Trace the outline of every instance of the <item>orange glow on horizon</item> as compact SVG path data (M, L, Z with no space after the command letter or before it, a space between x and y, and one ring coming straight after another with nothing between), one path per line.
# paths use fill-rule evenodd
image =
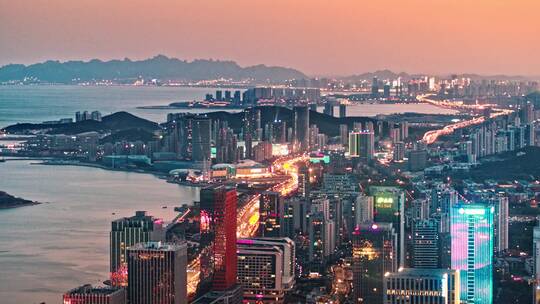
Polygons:
M166 0L155 2L118 0L120 1L91 0L16 1L0 0L0 65L11 63L32 63L49 59L67 60L72 59L140 59L162 54L183 59L212 58L236 60L241 66L261 64L286 66L296 68L308 74L343 75L388 68L397 72L452 73L470 72L485 74L505 73L509 74L540 75L540 39L538 35L540 0L412 0L404 2L399 0L365 1L349 0L276 0L180 1Z

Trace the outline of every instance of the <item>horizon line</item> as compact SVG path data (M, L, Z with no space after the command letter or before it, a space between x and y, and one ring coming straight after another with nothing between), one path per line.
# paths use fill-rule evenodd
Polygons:
M61 64L65 64L71 62L76 62L89 63L93 61L98 61L105 63L116 61L123 61L138 62L150 60L161 57L171 60L176 60L191 63L198 61L233 63L242 68L261 66L272 68L276 67L279 68L291 69L300 72L310 78L333 78L337 79L362 76L364 74L374 74L384 72L389 72L397 75L404 74L411 77L418 76L433 76L441 78L453 75L461 76L466 75L475 76L481 78L492 78L503 77L512 79L519 78L524 78L527 80L540 80L540 74L514 74L496 73L486 74L474 72L409 72L403 71L397 72L391 68L384 68L371 71L362 71L351 74L326 74L316 73L310 74L294 67L279 65L270 65L263 63L248 65L241 65L238 61L231 59L209 58L202 58L184 59L160 53L153 56L146 57L141 59L139 58L132 59L127 56L123 58L116 58L104 59L98 58L76 59L48 59L41 61L35 61L31 63L19 63L13 62L0 65L0 69L13 65L21 65L25 67L50 62L57 62Z

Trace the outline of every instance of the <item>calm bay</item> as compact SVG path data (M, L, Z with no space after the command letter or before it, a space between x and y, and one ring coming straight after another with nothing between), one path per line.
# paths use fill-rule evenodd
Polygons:
M87 283L98 284L107 279L109 268L109 240L110 222L116 218L133 215L136 210L147 210L149 214L168 220L172 220L175 215L173 207L185 203L189 204L198 199L198 190L195 188L170 184L150 174L110 171L95 168L71 166L51 166L31 164L36 161L19 160L0 163L0 189L16 196L43 202L43 204L0 211L0 286L1 304L32 303L60 303L62 293L79 285Z

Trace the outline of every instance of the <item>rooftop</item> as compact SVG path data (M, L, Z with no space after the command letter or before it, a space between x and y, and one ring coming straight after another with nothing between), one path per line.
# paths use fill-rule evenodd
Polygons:
M85 284L85 285L80 286L71 290L66 293L67 295L82 294L100 294L105 295L112 294L121 290L120 288L108 287L109 286L103 287L93 287L93 286L89 284Z
M161 242L149 242L139 243L135 245L130 247L128 250L150 250L169 251L175 251L180 249L188 245L185 243L167 243L163 242L159 241Z
M448 275L456 270L444 269L431 269L409 268L399 268L398 272L388 273L385 274L385 277L416 277L424 279L435 278L441 278Z
M154 218L153 216L147 215L147 212L145 211L136 211L134 216L128 217L119 218L119 219L113 221L119 222L117 221L132 220L153 220Z

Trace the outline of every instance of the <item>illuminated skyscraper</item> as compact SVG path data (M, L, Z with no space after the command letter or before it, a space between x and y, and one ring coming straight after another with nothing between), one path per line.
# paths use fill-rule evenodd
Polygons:
M128 299L130 304L181 304L188 303L187 294L187 243L175 244L171 244L159 242L149 242L147 243L140 243L132 247L128 248Z
M197 118L192 120L192 159L195 161L206 162L210 161L211 157L211 120L208 118Z
M295 134L295 139L297 144L300 151L309 151L309 108L305 106L294 107Z
M535 119L535 113L534 104L530 103L527 103L521 108L519 112L520 116L520 121L524 124L528 124L534 121Z
M404 211L405 205L405 193L400 189L396 187L372 186L368 188L370 196L371 194L374 198L374 222L384 222L391 223L398 236L397 253L398 253L397 258L398 264L401 268L405 266L405 215Z
M404 121L399 124L400 128L400 137L403 141L409 137L409 123L406 121Z
M253 108L249 108L245 110L244 111L244 117L243 121L244 131L245 134L251 134L251 139L257 141L263 139L259 137L259 135L258 130L261 129L261 111L258 109Z
M394 145L393 160L398 162L403 160L405 156L405 146L404 142L395 142Z
M283 144L287 142L287 126L286 121L277 120L272 123L272 133L273 135L272 142L279 143Z
M212 290L221 291L227 290L233 287L236 282L236 271L237 261L236 257L237 201L237 194L235 188L220 185L200 189L200 203L201 261L201 280L207 280L212 282Z
M238 153L237 138L232 129L225 124L219 129L219 134L215 142L216 144L216 161L219 163L236 163L238 160Z
M398 240L391 223L367 223L358 225L353 233L353 255L352 260L353 282L352 291L353 303L372 304L378 304L383 303L384 274L388 272L393 272L397 271L396 246Z
M309 237L308 256L312 273L313 272L321 272L325 263L334 251L336 242L335 234L335 222L329 218L329 205L328 208L328 212L318 211L312 210L309 215L307 227Z
M439 267L439 245L438 222L434 219L428 219L424 220L418 220L414 222L412 234L412 268L427 268L434 269Z
M278 237L282 235L282 224L284 213L284 207L283 200L278 192L263 192L260 197L259 218L259 231L261 236L268 237Z
M252 159L253 155L253 148L252 135L250 134L246 134L244 135L245 145L245 158L248 159Z
M309 197L311 185L310 184L310 173L309 166L308 166L304 164L300 164L298 168L298 193L303 197Z
M294 242L288 238L254 238L252 239L242 239L238 240L238 264L237 268L238 276L238 283L243 287L244 293L244 301L247 303L283 303L285 292L293 287L294 283Z
M508 223L509 213L509 206L508 197L500 195L496 197L490 201L491 205L495 208L494 217L494 253L499 254L509 249Z
M110 234L110 264L111 280L113 285L125 286L127 283L127 249L132 246L138 243L153 241L162 241L165 237L165 231L163 228L163 220L146 215L146 211L137 211L135 216L119 219L112 222L112 226Z
M367 196L363 194L359 194L356 199L355 204L355 223L358 224L369 222L373 222L374 208L374 201L372 196Z
M308 215L308 222L307 227L310 241L308 247L309 261L311 265L311 271L316 272L320 272L324 264L333 253L336 245L336 226L335 222L332 218L331 213L330 201L324 197L311 199L310 211Z
M459 304L459 271L442 269L422 269L408 268L406 269L401 269L397 272L385 274L384 295L384 304L402 304L406 303L425 304Z
M373 159L374 153L374 131L355 131L350 133L349 134L349 155L352 157L357 157L367 161Z
M439 219L440 225L440 233L450 233L450 213L451 207L458 203L458 192L451 188L443 187L432 189L430 204L429 208L431 212L435 213Z
M493 300L493 269L492 265L493 261L493 228L494 208L485 205L477 204L459 204L451 207L451 261L452 269L460 271L460 298L462 303L473 304L491 304Z
M392 143L394 143L402 141L400 135L400 129L394 125L393 124L390 126L389 133L391 140L392 138Z
M532 255L534 263L533 279L535 280L533 285L534 289L533 291L534 299L534 304L540 304L540 222L537 217L537 225L533 229L533 250Z

